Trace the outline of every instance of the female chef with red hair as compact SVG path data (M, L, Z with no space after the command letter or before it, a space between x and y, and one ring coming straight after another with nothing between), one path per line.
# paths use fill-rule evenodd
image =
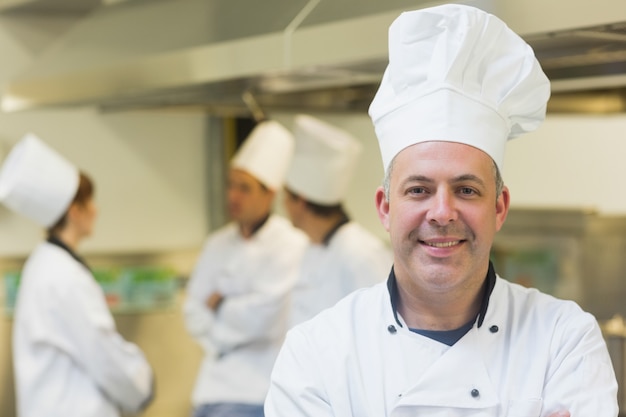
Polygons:
M58 416L63 417L118 417L123 413L140 411L151 401L153 394L153 371L138 346L124 340L117 331L103 294L84 260L76 252L80 242L91 234L97 212L93 197L94 189L93 182L73 165L35 136L28 135L12 149L4 163L0 175L0 200L9 208L35 221L47 230L47 239L39 244L28 258L24 266L15 311L13 330L13 352L18 417Z

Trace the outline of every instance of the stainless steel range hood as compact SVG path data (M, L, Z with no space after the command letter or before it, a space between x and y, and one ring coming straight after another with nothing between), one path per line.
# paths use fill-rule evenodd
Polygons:
M187 109L193 108L221 115L248 113L241 94L250 90L264 109L303 110L361 111L368 107L387 61L387 29L392 20L402 11L437 4L421 0L262 0L134 0L97 8L84 18L53 47L42 55L31 68L5 86L1 109L8 112L51 106L96 105L106 110L164 107ZM621 0L597 0L591 4L583 0L524 0L475 0L463 2L489 11L501 17L531 43L553 83L554 93L611 88L612 94L624 94L614 88L626 86L626 8Z

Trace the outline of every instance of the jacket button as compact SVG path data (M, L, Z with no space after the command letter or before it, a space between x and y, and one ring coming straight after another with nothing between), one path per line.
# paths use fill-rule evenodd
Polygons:
M497 333L499 331L499 327L496 325L492 325L489 329L491 333Z
M387 328L388 332L391 334L395 334L397 331L396 327L393 325L389 325Z
M472 389L471 391L471 395L474 399L475 398L479 397L480 394L478 389Z

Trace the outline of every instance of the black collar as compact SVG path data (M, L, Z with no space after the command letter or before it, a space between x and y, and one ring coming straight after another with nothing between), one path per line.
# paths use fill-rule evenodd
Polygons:
M264 217L261 220L252 226L251 232L251 236L256 234L262 227L266 223L270 216L270 213L269 213Z
M480 328L482 326L488 306L490 296L495 286L496 280L496 274L492 263L490 261L486 279L486 283L485 288L481 302L481 307L478 316L477 326ZM402 325L397 314L397 305L399 298L398 287L393 266L387 281L387 286L390 296L391 305L393 310L394 317L398 325L402 328Z
M69 255L88 269L90 270L90 269L88 265L83 258L78 255L68 246L58 238L55 236L50 236L47 240L48 243L55 245L63 249L67 252L69 253Z
M329 245L332 238L341 227L349 222L350 220L348 216L344 214L344 215L325 236L322 241L323 246L327 246Z

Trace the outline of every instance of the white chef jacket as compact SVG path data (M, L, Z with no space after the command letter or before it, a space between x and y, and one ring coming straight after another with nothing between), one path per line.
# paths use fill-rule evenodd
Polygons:
M296 229L285 219L272 214L249 240L242 237L236 224L231 223L212 234L207 240L188 284L184 312L187 329L206 351L198 374L192 398L193 406L223 402L254 404L262 404L266 395L272 366L284 337L287 323L288 293L292 290L301 256L307 241L305 235ZM222 293L224 298L217 311L213 312L205 304L207 298L215 291Z
M16 304L13 329L13 354L18 417L118 417L123 412L137 412L152 397L153 374L150 366L137 346L124 340L118 333L102 292L89 270L65 249L49 242L43 242L33 252L24 266Z
M324 244L310 244L305 252L299 274L298 280L294 288L290 316L290 327L309 319L324 309L333 306L336 302L356 289L371 286L382 281L388 274L392 264L392 255L388 247L379 239L355 222L348 222L339 227Z
M485 310L470 331L451 347L409 330L399 315L395 316L390 297L391 285L380 284L354 293L310 321L296 327L289 332L274 369L265 408L266 417L334 417L485 416L519 416L530 417L547 416L556 411L569 410L574 417L614 417L618 415L617 384L607 349L596 320L573 302L560 300L531 289L527 289L497 277L493 274L494 287Z

